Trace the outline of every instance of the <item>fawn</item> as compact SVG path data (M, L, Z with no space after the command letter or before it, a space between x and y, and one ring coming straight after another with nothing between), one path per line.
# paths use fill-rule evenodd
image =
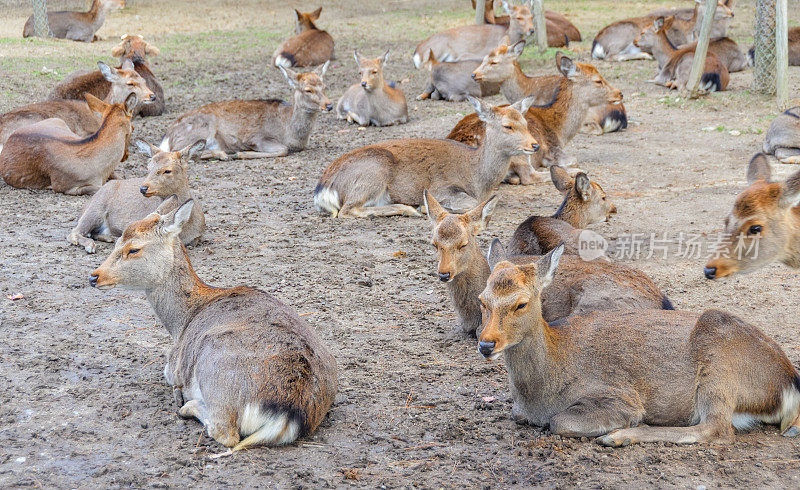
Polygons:
M558 47L567 46L570 41L580 42L582 39L580 32L566 17L559 13L551 10L544 11L545 18L546 30L549 47ZM509 16L494 16L494 0L488 0L485 2L484 21L488 24L494 24L508 26L510 21ZM471 0L473 10L477 8L475 0Z
M183 228L190 219L194 201L190 200L166 214L154 213L128 226L103 264L92 273L89 284L100 289L109 289L118 285L143 290L154 311L174 341L164 372L166 380L173 388L180 416L199 420L214 440L231 449L216 456L226 455L257 444L284 445L314 431L330 409L337 390L337 369L335 360L317 334L296 312L266 292L247 286L231 288L212 287L203 282L194 271L179 237Z
M501 86L495 83L479 83L472 76L474 70L481 64L481 60L467 60L452 62L439 62L431 51L428 60L431 79L423 92L415 98L419 100L432 99L436 100L461 101L466 100L467 95L474 97L485 97L498 94Z
M48 25L53 36L57 38L86 42L92 42L98 39L96 33L102 26L109 11L125 8L125 0L93 0L88 12L61 11L47 12L47 19ZM30 37L35 35L34 19L32 14L27 20L23 29L23 37Z
M334 107L325 94L323 78L330 62L326 63L313 72L299 74L287 68L279 67L293 90L293 105L277 99L261 100L236 100L211 103L184 114L168 128L160 145L162 151L171 151L188 146L202 138L207 145L201 158L216 158L220 160L255 158L278 157L302 150L306 147L318 113L331 111Z
M296 19L295 35L280 44L273 54L273 62L275 66L287 68L313 66L325 63L335 58L334 51L334 40L328 32L318 29L314 23L320 16L323 7L320 7L312 13L302 13L295 9Z
M770 125L766 135L763 147L764 153L773 155L783 163L792 164L800 164L800 106L786 110L775 118Z
M393 84L387 84L384 79L383 70L386 64L389 50L381 58L371 59L362 58L356 49L353 55L359 67L361 78L360 83L350 86L338 102L336 110L338 119L345 119L349 122L355 122L363 127L371 124L377 126L386 126L406 123L408 119L407 105L404 93Z
M351 151L334 160L325 170L314 192L314 202L317 209L336 217L392 216L396 215L421 216L415 208L421 204L423 189L428 189L448 208L456 211L469 209L487 196L502 180L508 171L509 161L513 155L535 153L539 145L529 132L520 111L525 111L531 101L524 99L513 106L495 107L479 99L468 97L479 117L487 125L485 143L476 149L452 140L428 139L411 139L391 140Z
M114 242L131 222L140 220L159 209L169 197L174 196L174 207L179 207L193 198L188 181L188 162L202 151L205 145L202 140L177 152L162 152L156 147L138 138L135 143L141 152L150 157L147 166L148 172L145 178L117 179L108 181L92 197L79 218L77 224L67 238L70 243L84 247L87 253L94 253L96 249L95 240ZM205 228L204 214L199 204L195 200L189 220L183 227L179 237L186 246L197 242Z

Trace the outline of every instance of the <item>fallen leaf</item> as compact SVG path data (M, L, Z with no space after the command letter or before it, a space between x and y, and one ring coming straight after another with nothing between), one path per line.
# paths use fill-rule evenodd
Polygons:
M393 257L397 258L406 257L406 252L402 251L398 251L393 254Z
M18 294L7 295L7 298L12 301L14 301L19 300L24 298L24 295L20 293L16 293Z

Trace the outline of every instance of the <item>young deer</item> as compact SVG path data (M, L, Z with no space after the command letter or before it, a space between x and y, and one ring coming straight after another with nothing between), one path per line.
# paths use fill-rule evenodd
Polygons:
M800 164L800 106L787 110L775 118L770 125L766 135L763 147L764 153L773 155L783 163L792 164Z
M405 94L393 84L387 84L384 79L383 68L385 67L389 51L379 58L373 59L362 58L356 49L354 56L359 67L361 78L360 84L351 85L338 102L336 110L338 118L357 123L361 126L367 126L371 124L377 126L386 126L406 123L408 119L408 114Z
M135 142L140 151L149 156L147 177L108 181L94 195L84 209L76 225L67 238L70 243L84 247L87 253L94 253L96 249L95 240L114 242L131 222L140 220L162 208L164 201L174 195L174 207L179 207L193 198L188 182L188 162L203 150L205 143L200 141L177 152L164 152L138 138ZM184 225L180 234L181 242L187 245L197 242L205 228L204 214L199 204L195 201L189 221Z
M449 29L433 35L418 44L413 56L413 61L417 69L427 65L429 60L429 54L433 53L435 58L441 62L448 62L481 59L492 51L507 35L509 44L515 43L525 38L534 31L531 9L526 5L511 7L510 14L511 20L508 28L498 25L488 24L463 26Z
M553 185L565 196L559 208L551 217L531 216L521 223L516 229L509 244L509 252L513 255L543 255L564 242L569 254L577 254L579 237L583 229L593 224L609 220L612 214L617 212L616 208L607 198L606 194L600 185L590 180L585 173L579 172L573 180L563 168L557 165L551 165L550 170Z
M428 217L433 224L432 243L436 249L438 262L438 279L446 284L457 318L453 333L471 335L480 333L481 313L477 298L486 285L490 272L487 260L478 247L476 237L488 224L497 200L495 195L463 214L452 214L447 212L426 189L424 194ZM597 310L629 308L659 308L672 309L671 303L650 278L641 272L623 265L597 261L585 262L575 255L565 259L563 268L559 272L559 287L550 288L545 294L544 305L544 317L551 321L574 314L588 313ZM490 249L490 257L505 253L499 240L495 240ZM521 256L514 259L521 263L535 261L539 257Z
M546 24L546 30L549 47L556 47L567 46L570 41L580 42L582 39L580 32L566 17L559 13L551 10L547 10L544 12ZM510 21L509 16L494 16L494 0L486 0L485 4L484 21L488 24L494 24L508 26ZM476 0L471 0L473 10L476 9Z
M490 83L478 83L472 76L474 70L481 64L481 60L467 60L452 62L439 62L432 53L429 53L429 69L431 73L431 78L424 92L417 96L416 100L432 99L436 100L461 101L465 100L467 95L474 97L485 97L498 94L501 85Z
M621 446L641 442L699 443L733 435L733 428L748 428L759 423L779 424L784 436L800 435L800 377L777 343L757 328L732 315L716 310L707 310L701 315L681 311L647 310L598 311L549 323L542 316L542 294L553 281L563 250L560 246L533 264L515 264L506 260L492 263L492 273L480 298L485 321L478 345L479 353L492 360L504 355L513 402L512 417L537 426L548 426L553 434L569 437L595 437L602 446Z
M535 175L534 168L543 167L545 160L551 164L571 165L575 160L564 153L563 148L580 129L590 107L622 102L622 93L607 83L594 66L588 64L576 63L559 52L556 56L556 64L562 75L549 103L533 106L524 114L528 124L528 129L541 146L542 151L529 160L515 158L512 162L511 169L518 178L510 181L531 184L538 180ZM478 145L484 138L484 124L473 115L468 115L458 122L447 137L471 145ZM487 74L495 68L502 69L500 62L482 71L484 78L493 81ZM507 55L502 57L507 65L512 63Z
M102 26L109 11L125 8L125 0L93 0L89 12L57 11L47 13L47 22L53 37L85 42L92 42L98 39L96 33ZM35 35L34 20L32 14L27 20L23 29L23 37L30 37Z
M147 56L156 56L161 53L156 47L144 41L141 35L126 35L122 35L122 42L112 49L112 55L119 58L121 68L128 70L133 70L140 75L149 90L153 93L147 97L139 94L140 102L134 113L143 116L157 116L163 113L165 106L165 101L162 86L150 69L147 60ZM96 97L107 101L108 94L114 90L113 81L108 78L102 70L86 73L81 71L70 74L54 88L50 98L57 99L83 99L83 94L88 92Z
M353 150L334 160L325 170L314 192L314 202L317 209L334 217L402 216L421 216L415 208L422 204L423 190L428 189L448 208L457 211L467 210L486 197L502 180L508 171L509 161L513 155L532 154L538 150L538 144L528 131L520 111L526 110L530 101L526 99L512 106L494 107L479 99L468 97L481 120L486 123L487 139L478 149L454 141L437 139L404 139L387 141Z
M250 287L221 288L207 285L195 274L179 236L191 215L193 201L189 200L179 208L163 215L155 213L128 226L107 259L91 275L90 284L99 289L109 289L118 285L144 290L152 308L174 341L164 372L166 380L173 388L181 417L199 419L214 440L230 449L221 456L258 444L273 445L287 444L315 430L331 407L337 390L337 369L335 360L317 334L296 312L266 292Z
M796 172L783 182L772 182L770 165L765 154L756 154L748 166L747 177L749 186L736 198L732 211L725 219L725 236L716 256L705 265L704 274L707 279L721 278L737 273L751 272L773 262L780 262L792 268L800 268L800 171Z
M0 173L7 184L17 188L40 189L49 188L56 192L72 195L94 194L111 175L119 162L127 160L131 130L132 111L137 102L137 96L131 93L123 104L107 104L87 94L90 105L102 110L102 121L97 132L87 138L81 138L73 133L62 120L53 118L44 120L17 130L8 139L0 154Z
M318 29L314 23L320 16L323 7L320 7L312 13L302 13L295 9L296 17L296 24L295 35L280 44L273 54L273 62L275 66L287 68L313 66L322 64L334 59L334 41L330 34L323 30Z
M261 100L236 100L211 103L184 114L168 128L160 145L161 151L173 151L190 145L201 138L207 143L202 158L216 158L220 160L254 158L278 157L302 150L306 147L318 113L331 111L334 107L324 92L323 77L328 67L327 63L313 72L299 74L287 68L280 67L293 91L293 105L277 99Z
M0 116L0 150L10 135L19 128L50 118L57 118L63 120L71 131L82 138L94 133L99 129L101 120L81 94L80 100L50 100L19 107ZM136 95L138 100L144 100L147 104L152 99L153 93L146 84L144 79L131 69L116 69L108 66L102 62L98 62L99 71L105 79L109 81L110 89L104 96L104 101L109 104L122 103L132 93Z

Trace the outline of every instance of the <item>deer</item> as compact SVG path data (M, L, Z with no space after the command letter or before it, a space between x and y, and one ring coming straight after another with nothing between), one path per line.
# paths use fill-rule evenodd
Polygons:
M424 91L415 98L419 101L428 99L454 101L465 101L467 95L478 98L483 98L498 94L500 90L499 84L487 83L480 83L473 79L472 75L474 70L481 64L481 60L465 60L453 62L439 62L431 51L428 60L428 66L431 73L429 82Z
M543 255L564 242L567 252L573 255L578 253L578 241L582 230L593 224L610 220L611 216L617 212L615 205L609 201L603 188L596 182L590 180L586 173L578 172L573 180L565 169L557 165L551 165L550 172L552 181L557 190L565 197L556 212L550 217L532 215L517 227L508 246L509 253L513 255Z
M320 16L323 7L319 8L311 13L302 13L295 9L296 19L295 35L280 44L273 54L273 64L277 67L291 68L298 67L304 67L320 65L329 61L335 59L334 46L334 40L328 32L319 29L314 23Z
M206 148L200 158L206 159L215 158L221 160L281 157L293 152L302 151L306 147L317 116L320 111L329 113L334 107L325 94L323 77L328 68L329 61L314 71L306 73L297 73L288 68L279 67L293 91L293 105L277 99L259 100L235 100L211 103L183 114L168 128L159 146L162 151L174 151L189 145L200 139L205 140Z
M148 116L157 116L163 113L165 106L163 88L158 79L151 70L147 61L147 56L157 56L161 53L158 48L146 42L142 35L132 35L124 34L120 43L112 49L112 55L119 58L120 65L117 69L135 70L144 81L147 87L152 93L152 97L144 97L140 94L140 104L135 111L135 115ZM113 90L111 81L105 75L102 70L90 72L77 71L69 75L61 82L55 86L51 94L51 99L83 99L83 94L87 92L98 98L106 100L109 92Z
M773 180L769 161L764 153L754 155L748 166L747 173L748 187L737 196L732 210L725 219L724 233L720 237L714 255L703 268L706 279L717 279L740 273L749 273L776 261L795 269L800 268L800 171L794 173L781 183Z
M48 188L56 192L72 195L94 194L112 175L118 163L127 159L129 143L132 131L131 122L132 112L138 100L136 94L130 94L122 104L107 104L87 94L87 99L90 105L102 110L102 121L97 132L85 138L81 138L71 131L63 121L55 118L47 119L24 127L12 133L0 153L0 173L6 183L16 188L39 189Z
M656 9L647 15L652 18L673 16L684 25L689 22L692 22L691 32L688 41L692 41L698 38L702 22L703 14L705 10L705 3L701 0L695 0L695 8L686 8L674 9L666 8ZM734 17L733 6L733 0L720 0L717 4L710 37L713 38L725 37L727 32L728 22ZM685 43L675 41L669 33L672 41L678 46Z
M482 100L467 96L479 117L486 125L486 140L480 147L474 148L456 141L436 139L407 139L391 140L359 148L337 158L324 171L314 193L314 203L317 210L335 217L404 216L423 216L415 209L422 204L423 189L428 189L445 206L454 211L467 210L485 198L502 180L508 171L510 158L514 155L535 153L539 147L537 142L530 134L522 114L532 102L526 98L512 106L495 107Z
M788 62L789 66L800 66L800 27L788 27ZM751 46L747 53L747 57L748 65L753 66L755 65L755 48Z
M201 140L190 146L175 152L162 152L156 147L140 139L133 141L139 150L149 158L147 165L147 175L143 178L119 179L109 180L94 194L78 219L77 223L66 239L74 245L83 247L90 255L96 251L96 240L114 243L130 223L143 219L152 213L164 207L176 208L193 199L188 180L188 163L204 149L205 143ZM189 220L183 227L179 237L184 245L191 245L197 243L205 228L205 218L201 207L195 200ZM172 199L172 203L164 204L168 199Z
M179 407L178 416L200 420L211 438L229 449L212 457L226 456L256 445L285 445L315 431L330 409L337 391L337 370L336 361L314 329L292 309L268 293L253 287L241 286L230 288L210 286L201 280L194 271L180 237L183 227L190 221L194 200L189 200L178 208L164 214L154 213L127 226L108 258L90 275L89 285L105 291L119 286L143 290L156 315L174 341L163 372Z
M514 175L507 181L529 185L539 180L533 168L544 167L544 162L569 166L574 164L574 159L564 153L563 148L580 129L590 107L616 103L620 103L623 97L622 93L608 83L592 65L574 62L559 51L556 55L556 64L561 75L557 86L548 103L540 105L532 105L524 115L528 125L528 129L541 146L541 152L527 160L516 158L512 161L511 169ZM480 144L484 137L484 124L473 115L468 115L459 121L446 138L472 145ZM478 80L497 81L487 73L496 69L503 73L516 72L516 68L509 70L502 68L512 66L515 49L510 56L507 52L497 64L485 63L475 71L481 71Z
M412 57L414 65L418 69L429 64L429 54L433 53L436 59L441 62L449 62L467 60L481 59L489 53L507 37L506 44L513 44L525 38L534 31L531 9L526 5L510 7L504 2L504 6L508 11L511 19L508 29L500 25L487 24L456 27L438 33L431 36L419 43Z
M658 61L660 70L653 81L657 84L672 89L685 90L693 61L696 44L677 49L672 45L666 35L666 30L674 18L668 18L658 17L651 25L644 27L634 42L637 46L643 46L652 49L653 54ZM727 68L711 49L709 49L698 89L704 92L712 92L726 90L729 80L729 72Z
M125 0L93 0L88 12L61 11L47 12L47 22L53 37L57 38L90 43L99 39L96 33L102 26L108 13L125 7ZM34 16L32 14L27 20L23 29L23 37L30 37L35 36Z
M488 224L498 200L496 196L492 196L474 208L462 214L448 213L426 189L424 196L427 214L433 226L432 241L437 257L437 279L446 284L456 315L456 322L452 332L453 336L476 336L481 331L481 313L477 298L485 286L490 272L487 260L478 247L476 237ZM599 310L627 308L656 308L673 309L672 304L649 277L640 271L623 265L600 261L584 262L578 256L566 257L564 267L559 273L560 286L546 292L544 302L544 316L552 321L572 315ZM495 239L490 247L489 256L506 253L500 241ZM522 263L538 260L533 256L517 256L514 260Z
M555 11L545 9L544 13L546 24L546 29L549 47L558 47L567 46L570 41L580 42L582 39L580 32L565 16ZM494 0L488 0L485 2L484 21L488 24L494 24L508 26L510 21L509 16L494 16ZM473 10L476 10L476 0L471 0Z
M614 132L621 131L627 128L628 124L626 109L621 102L616 104L607 104L604 106L594 106L589 108L586 119L584 121L581 131L591 134L598 135Z
M99 129L101 120L97 115L98 111L93 110L82 96L80 100L50 100L22 106L12 110L0 116L0 150L10 135L19 128L50 118L57 118L63 120L72 132L81 137L85 137L95 133ZM144 100L147 104L152 99L153 93L146 84L144 79L133 70L112 68L99 60L98 65L100 72L109 82L111 89L104 95L104 101L109 104L122 103L131 93L136 94L139 101Z
M785 111L774 119L768 129L763 146L763 152L769 155L774 155L781 163L792 164L800 164L800 106L796 106Z
M406 123L408 119L408 112L405 94L392 83L387 83L384 78L383 70L386 64L389 51L379 58L373 59L363 58L355 49L354 57L359 67L361 78L360 83L350 86L338 102L336 109L338 119L345 119L349 122L354 122L363 127L371 125L378 126L387 126Z

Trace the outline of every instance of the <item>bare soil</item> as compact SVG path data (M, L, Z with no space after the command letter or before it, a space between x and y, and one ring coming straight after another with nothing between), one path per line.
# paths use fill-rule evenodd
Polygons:
M427 72L413 70L410 57L417 42L438 29L471 22L465 0L358 2L326 2L319 24L335 36L338 57L327 78L328 94L334 101L357 78L352 49L374 56L391 47L388 77L399 81L409 100L411 122L402 126L361 131L329 114L322 114L307 150L281 159L198 163L191 170L192 185L206 212L208 231L189 255L201 278L220 287L247 284L266 289L304 315L329 345L340 366L340 392L327 419L315 434L289 447L253 449L213 462L206 456L221 450L197 422L180 420L161 371L171 342L140 292L117 289L103 293L88 287L88 276L113 247L101 243L93 256L64 240L88 199L0 186L0 265L2 273L0 304L0 486L89 487L239 486L298 487L534 487L717 487L800 487L800 440L782 439L774 428L737 435L736 440L685 447L662 444L607 449L588 441L563 439L512 421L504 363L485 361L477 352L475 340L448 340L454 318L445 290L437 281L428 220L411 218L336 220L315 213L311 194L323 169L338 155L371 142L400 137L443 137L469 108L469 104L413 100L427 81ZM601 136L578 135L567 149L616 202L620 214L594 229L612 240L630 233L717 233L745 179L745 167L776 112L772 99L748 92L752 72L733 73L729 91L691 102L647 82L655 72L655 62L597 63L601 73L623 91L632 125L627 131ZM289 97L288 85L268 64L273 48L291 32L292 11L284 1L208 2L133 0L125 11L113 13L99 33L107 39L93 44L19 39L30 2L0 0L0 112L44 98L54 83L74 69L90 69L97 59L112 61L109 51L123 33L140 33L162 50L152 69L163 80L169 104L163 117L134 120L134 135L158 144L165 128L183 112L204 103L231 98ZM781 344L794 364L800 364L797 332L799 273L777 264L746 276L711 282L702 278L703 258L668 257L630 261L650 274L680 309L699 311L712 307L728 310L763 328ZM531 214L552 214L561 199L551 183L501 187L494 220L479 239L484 248L494 236L507 241L516 225ZM546 5L573 18L586 39L571 51L584 60L596 30L615 19L682 2L548 1ZM731 33L745 47L750 46L754 0L738 1ZM541 57L529 49L523 64L528 73L553 73L552 50ZM122 177L143 176L145 157L135 154L119 167ZM800 98L800 70L791 67L791 97ZM53 1L50 9L83 6L83 2ZM797 0L788 5L793 26L800 18ZM784 177L797 169L775 165L776 174ZM310 12L318 3L302 2L297 8Z

